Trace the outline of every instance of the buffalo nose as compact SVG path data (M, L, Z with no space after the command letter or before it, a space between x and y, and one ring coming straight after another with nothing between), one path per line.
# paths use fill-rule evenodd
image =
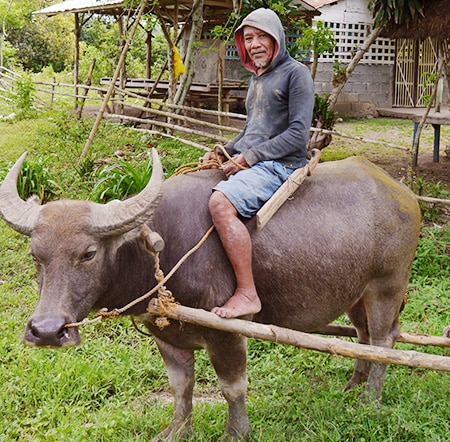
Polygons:
M45 346L58 347L70 345L78 345L77 336L79 341L78 331L65 328L66 318L59 316L55 316L53 317L39 317L30 319L27 325L24 337L24 343L37 346Z

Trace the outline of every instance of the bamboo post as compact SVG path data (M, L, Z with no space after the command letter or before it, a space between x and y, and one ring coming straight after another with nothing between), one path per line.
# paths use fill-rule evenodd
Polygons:
M77 119L81 118L84 105L86 99L89 91L89 87L91 84L93 74L96 62L96 58L93 58L89 69L87 78L85 83L85 87L82 94L77 111Z
M141 0L139 10L136 19L129 36L124 45L120 58L108 89L105 95L101 106L95 122L87 141L79 158L78 165L80 165L82 160L86 155L96 134L109 100L114 90L116 82L119 76L121 69L126 57L126 55L139 25L140 20L146 6L146 0Z
M147 310L150 315L164 316L184 322L232 333L238 333L248 337L268 340L273 342L292 345L296 347L319 351L331 354L383 363L391 363L413 367L417 367L450 372L450 357L427 354L414 351L398 350L369 345L363 345L334 338L325 338L272 325L263 324L237 319L225 319L204 310L191 308L175 304L170 304L164 309L159 307L157 298L149 302Z

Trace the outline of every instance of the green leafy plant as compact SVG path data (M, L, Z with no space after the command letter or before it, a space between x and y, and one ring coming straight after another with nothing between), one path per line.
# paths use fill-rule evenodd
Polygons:
M311 75L314 81L316 74L319 56L322 54L327 53L333 54L336 43L333 31L328 28L322 20L315 23L315 28L308 25L302 19L299 23L301 30L302 36L298 38L295 45L298 50L308 51L313 51L313 62L311 68Z
M381 26L386 24L392 20L395 24L403 23L407 23L412 21L423 15L423 11L426 1L424 0L401 0L397 1L393 0L370 0L368 7L373 13L375 26Z
M35 88L30 74L27 73L17 77L15 83L15 88L11 95L11 98L16 108L23 116L27 116L31 113L33 109Z
M116 199L123 199L130 195L135 194L142 190L148 182L151 176L152 167L149 161L134 166L130 163L124 160L121 160L111 165L104 167L99 173L97 181L92 192L92 200L99 202L107 202Z
M333 79L333 86L335 87L341 83L346 76L346 72L347 66L345 65L340 64L338 60L336 59L335 58L333 65L333 72L334 70Z
M429 87L432 91L432 88L436 80L437 74L428 72L424 72L422 73L423 83L423 90L426 91ZM433 98L433 94L424 94L422 98L423 102L427 107L429 105Z
M413 186L413 191L418 195L441 199L448 199L450 195L450 192L442 186L440 182L428 185L422 177L417 177ZM421 209L422 216L425 222L431 223L440 221L441 215L443 215L443 210L442 205L433 202L419 201L419 205Z
M315 98L313 114L313 121L315 126L318 127L317 121L321 123L320 126L324 129L332 129L336 123L337 117L337 113L331 109L328 100L329 95L325 94L321 96L316 93Z
M332 130L337 119L337 113L331 109L328 100L329 95L327 94L321 96L315 93L315 100L314 105L312 126L321 129L328 130ZM331 134L320 132L312 132L311 136L308 142L308 149L310 150L314 148L318 149L322 149L329 145L332 139Z
M22 199L26 199L33 195L37 195L41 204L51 199L57 192L61 190L60 186L53 180L51 174L45 165L47 160L43 157L39 157L36 161L25 161L20 172L17 182L18 193ZM1 173L3 179L12 165L10 163L7 168Z

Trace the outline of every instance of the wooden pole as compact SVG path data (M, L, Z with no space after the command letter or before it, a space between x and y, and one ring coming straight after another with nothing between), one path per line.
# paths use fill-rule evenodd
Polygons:
M79 166L86 155L96 134L109 100L114 90L116 82L118 78L127 53L139 24L139 22L146 6L146 0L141 0L140 7L133 27L125 43L115 71L108 89L105 95L101 106L95 122L87 141L79 158L78 164Z
M89 86L91 85L92 79L93 74L96 62L96 58L93 58L90 66L87 78L85 82L85 87L77 110L77 114L76 114L78 119L81 118L85 101L89 91Z
M397 339L397 342L419 345L435 346L442 347L450 347L450 338L445 336L445 328L443 336L432 336L421 334L417 334L402 332ZM314 332L316 334L320 334L338 336L357 337L357 333L355 327L337 324L330 324L325 327Z
M80 46L80 41L82 24L81 24L78 13L74 13L75 27L75 42L74 65L74 93L75 97L78 96L79 70ZM76 98L75 98L74 107L75 112L78 107L78 103Z
M180 131L185 133L196 134L205 137L210 138L222 143L225 143L230 140L228 138L198 130L174 124L156 120L138 118L125 115L117 114L106 114L111 118L116 118L119 120L132 121L166 128L167 129ZM177 117L179 116L175 114Z
M147 310L150 315L164 316L181 321L233 333L238 333L248 337L268 340L273 342L292 345L296 347L320 351L331 354L383 363L391 363L413 367L417 367L450 372L450 357L427 354L414 351L398 350L375 346L348 342L335 338L325 338L272 325L263 324L237 319L225 319L204 310L191 308L175 304L170 304L164 309L158 306L158 299L153 299L149 304Z
M421 119L421 120L416 129L414 136L412 152L412 167L416 167L418 163L419 146L420 138L423 127L425 124L434 101L436 97L438 84L445 62L445 58L442 58L440 61L437 69L436 78L434 82L432 95L426 109L424 114Z

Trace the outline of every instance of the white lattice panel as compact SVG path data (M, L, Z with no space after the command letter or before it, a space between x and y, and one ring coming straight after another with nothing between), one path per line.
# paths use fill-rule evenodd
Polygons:
M336 45L334 54L323 54L318 61L326 62L337 60L341 63L348 63L351 59L355 50L361 47L371 29L372 24L360 23L339 23L325 22L326 26L333 31L336 41ZM395 60L395 41L384 38L378 38L371 46L361 61L361 63L370 64L393 64Z

